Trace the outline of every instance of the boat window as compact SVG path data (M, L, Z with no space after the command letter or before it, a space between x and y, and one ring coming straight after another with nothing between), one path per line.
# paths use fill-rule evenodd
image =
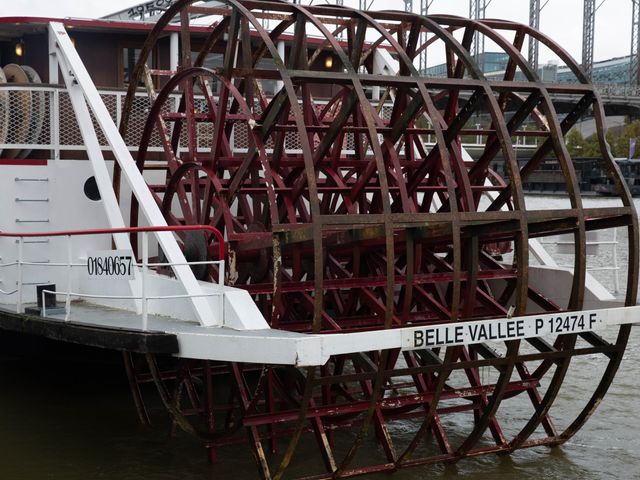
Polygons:
M277 81L269 79L262 79L260 82L263 91L267 96L271 96L275 95L277 86ZM273 58L264 57L257 63L257 68L265 70L277 70Z
M223 66L223 54L219 53L210 53L206 55L206 56L202 66L206 68L214 70ZM219 93L219 82L214 79L210 79L210 87L213 93L215 94ZM199 52L192 52L192 64L194 64L196 60L199 55Z
M123 86L128 86L129 84L131 75L140 56L141 48L129 47L122 47L122 63L123 67L122 72L122 78ZM147 59L147 64L149 68L154 68L154 63L153 54ZM143 80L141 77L140 85L145 85Z
M223 54L219 53L209 53L205 58L202 66L211 69L223 68ZM260 82L261 88L266 95L271 96L275 94L277 84L276 80L262 79ZM275 64L272 58L265 57L260 60L257 65L257 69L272 70L276 70ZM213 93L215 94L219 93L219 82L215 80L211 80L211 88ZM199 55L199 52L192 52L192 63L194 63Z

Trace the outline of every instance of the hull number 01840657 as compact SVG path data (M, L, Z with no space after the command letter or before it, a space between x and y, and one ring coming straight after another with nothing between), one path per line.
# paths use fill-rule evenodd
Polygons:
M88 255L87 262L87 274L90 279L118 278L121 279L134 279L134 265L132 252L125 250L108 250L106 251L100 251L92 252Z

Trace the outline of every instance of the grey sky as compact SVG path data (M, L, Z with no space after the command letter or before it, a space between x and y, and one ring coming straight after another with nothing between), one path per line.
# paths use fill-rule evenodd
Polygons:
M70 17L97 18L142 2L133 0L2 0L0 16L24 15L37 16ZM597 61L613 57L628 55L630 50L631 12L632 0L605 0L597 13L594 56ZM582 0L550 0L541 15L541 30L561 44L577 59L581 58L582 17ZM529 0L492 0L487 9L486 16L490 18L502 18L527 23ZM448 13L464 16L468 15L468 0L434 0L429 13ZM372 9L403 9L403 0L374 0ZM344 4L357 5L357 0L346 0ZM549 60L542 52L541 61ZM317 5L327 0L314 0ZM419 0L414 0L415 5L420 4Z

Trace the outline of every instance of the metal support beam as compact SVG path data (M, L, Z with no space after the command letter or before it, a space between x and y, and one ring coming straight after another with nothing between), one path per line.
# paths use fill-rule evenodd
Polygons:
M48 35L49 73L49 84L57 84L59 81L59 66L57 54L56 49L56 44L55 39L52 35Z
M481 70L484 71L484 37L477 32L476 32L474 36L472 48L471 52ZM469 5L469 18L473 20L481 20L485 18L485 12L488 4L487 0L470 0Z
M534 38L530 36L529 38L528 53L528 61L534 71L538 71L539 63L538 41ZM540 21L540 10L541 12L540 0L530 0L529 19L529 26L537 30L539 29Z
M582 67L587 77L591 80L592 76L593 60L593 50L594 42L595 22L596 0L584 0L583 21L583 34L582 57Z
M179 62L179 34L176 32L172 32L170 35L170 70L177 71Z
M629 84L636 86L640 85L640 0L632 0L632 19L631 38Z
M418 67L420 72L424 73L427 68L427 49L425 48L420 51L419 57L419 63ZM429 6L430 7L434 0L420 0L420 15L424 16L428 15ZM404 0L405 8L405 12L409 13L413 13L414 4L412 0ZM420 44L423 45L427 42L427 34L425 30L420 33Z
M427 66L427 48L425 48L420 52L419 61L419 70L422 72L426 72ZM430 7L434 0L420 0L420 15L424 16L428 15L429 6ZM420 35L420 43L424 45L427 40L427 34L424 30Z
M80 127L92 125L87 106L91 109L111 148L117 161L149 224L155 226L166 226L167 224L146 183L100 96L93 82L74 47L63 25L57 22L50 22L49 31L56 48L58 61L64 66L63 71L69 92L75 95L74 108L76 115L83 115L77 119ZM196 316L203 326L222 326L222 319L215 316L184 256L171 232L157 232L156 237L169 262L175 265L173 269L176 276L188 294ZM111 229L124 227L124 222L119 208L96 136L86 129L82 134L90 158ZM130 249L128 236L119 234L114 236L115 245L119 248Z
M345 31L343 31L338 34L337 39L341 41L344 41L345 37ZM344 5L344 0L335 0L335 2L336 6L343 7Z

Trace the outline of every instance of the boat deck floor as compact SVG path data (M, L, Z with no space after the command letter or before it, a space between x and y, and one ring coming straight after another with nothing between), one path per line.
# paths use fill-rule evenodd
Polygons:
M142 316L133 312L80 301L72 303L69 318L66 322L64 309L47 309L45 317L35 313L17 313L11 305L0 306L0 329L45 337L51 339L97 347L131 352L175 355L181 357L231 361L290 364L295 364L298 359L298 342L304 341L307 336L303 334L274 329L247 330L241 331L224 327L207 327L196 323L158 315L149 315L147 331L142 331Z
M81 302L72 304L68 321L65 321L65 314L57 309L50 310L45 318L35 313L17 313L8 306L0 307L0 330L4 330L39 336L55 340L103 348L141 353L176 354L179 350L176 334L168 332L156 325L164 317L149 316L149 327L146 332L132 327L132 325L141 324L140 316L132 312L89 304Z

